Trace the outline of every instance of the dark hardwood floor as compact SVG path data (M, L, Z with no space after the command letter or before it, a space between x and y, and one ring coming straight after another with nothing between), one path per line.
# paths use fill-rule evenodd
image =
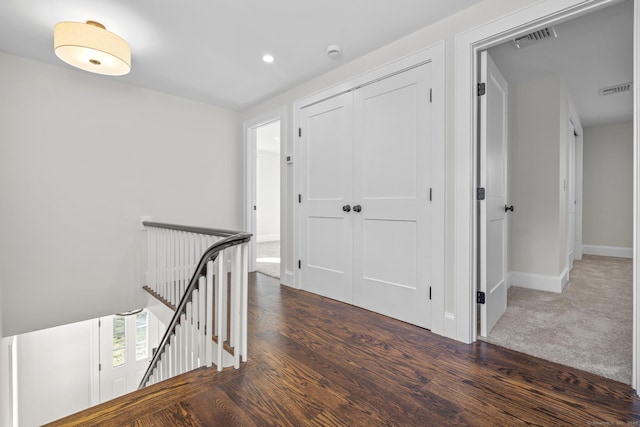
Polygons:
M531 357L483 342L467 345L437 336L423 329L325 298L279 285L276 279L261 275L252 275L250 282L249 311L249 361L238 370L230 368L218 374L215 369L200 369L65 418L50 425L157 426L237 426L264 425L292 426L313 425L376 426L380 425L407 426L485 425L490 426L532 425L557 426L640 425L640 403L629 386L614 381Z

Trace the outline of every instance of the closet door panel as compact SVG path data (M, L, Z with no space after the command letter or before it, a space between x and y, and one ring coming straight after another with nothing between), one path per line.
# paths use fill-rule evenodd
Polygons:
M300 241L301 283L303 289L331 298L346 302L352 303L353 263L353 217L351 212L344 211L343 207L352 205L353 193L353 110L352 93L347 93L302 109L300 122L302 135L299 142L301 164L302 163L300 184L301 194L300 210L301 214Z
M414 324L428 328L430 324L429 281L429 249L431 245L430 230L429 189L431 185L431 112L429 92L431 77L431 64L425 64L356 90L354 101L355 122L354 204L361 206L361 211L354 214L354 304Z

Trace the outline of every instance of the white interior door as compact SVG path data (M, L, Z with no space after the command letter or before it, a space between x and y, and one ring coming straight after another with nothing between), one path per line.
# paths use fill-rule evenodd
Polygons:
M136 390L148 366L154 348L158 346L160 334L164 332L159 330L160 324L157 318L148 310L144 310L138 313L125 316L113 315L100 318L99 332L100 336L100 403Z
M481 320L481 335L486 337L507 308L507 284L506 280L507 264L507 125L508 88L507 83L488 53L483 51L480 58L481 82L485 83L485 94L480 97L480 167L479 186L485 188L485 200L479 202L479 252L480 256L479 267L479 288L485 295L485 303L480 306Z
M356 91L354 107L355 115L354 220L354 304L361 307L424 327L430 328L430 251L431 245L430 227L431 149L431 106L430 102L431 64L427 63L418 67L363 87Z
M353 93L347 93L301 109L300 126L300 160L305 163L301 167L299 203L301 223L300 230L301 284L303 289L338 300L351 303L353 296L352 286L353 274L353 215L351 211L353 196Z

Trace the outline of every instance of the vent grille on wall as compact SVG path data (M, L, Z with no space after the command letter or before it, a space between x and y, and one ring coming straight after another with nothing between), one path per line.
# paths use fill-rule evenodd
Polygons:
M553 38L557 38L557 34L554 27L547 27L542 29L529 33L525 35L519 36L511 40L511 43L514 48L519 49L526 47L539 42L543 40Z
M628 83L621 84L609 87L599 89L598 93L601 96L611 95L630 91L632 87L632 82L628 82Z

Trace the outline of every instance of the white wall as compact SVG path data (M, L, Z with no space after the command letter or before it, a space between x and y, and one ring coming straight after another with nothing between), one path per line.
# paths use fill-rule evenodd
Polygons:
M18 389L19 421L21 427L38 426L90 407L90 321L86 321L25 334L18 336Z
M536 2L537 0L485 0L437 23L429 26L338 68L244 112L243 119L249 119L283 106L287 112L287 122L290 126L282 137L288 154L293 153L293 146L298 125L293 119L293 103L298 100L400 58L444 40L445 44L446 88L446 179L446 239L445 256L446 263L445 278L445 310L450 313L454 313L453 257L454 251L453 239L454 233L453 213L455 172L454 145L455 122L454 117L454 52L453 47L456 34L467 30ZM292 221L288 221L286 234L290 238L286 245L287 250L283 260L285 272L283 283L293 285L286 279L293 276L294 264L293 242L295 238ZM287 167L284 175L286 192L282 197L286 198L287 218L293 218L294 200L294 172L292 167Z
M256 223L257 233L256 242L273 241L280 240L280 154L268 151L257 151L257 169L256 173L257 181L257 200Z
M583 241L585 245L625 248L633 247L633 121L584 128L584 157L583 182L584 186Z
M9 355L11 338L3 338L2 331L2 316L0 316L0 426L10 426L11 419L10 396L10 374ZM0 273L0 309L2 306L2 281L1 270Z
M509 188L509 203L514 205L516 212L509 214L509 261L508 270L511 274L512 285L551 291L560 292L566 282L567 264L567 190L568 181L567 154L571 120L575 124L577 131L581 133L581 126L565 84L560 75L549 75L548 77L510 84Z
M242 169L241 120L237 112L119 83L117 80L0 53L0 201L0 268L3 273L3 323L5 336L12 335L129 310L143 304L143 267L146 235L138 229L140 215L149 215L157 221L236 229L242 227Z
M509 215L510 226L509 239L510 256L508 270L517 272L555 275L559 273L558 257L559 247L559 223L558 219L559 203L558 193L560 176L559 142L560 112L560 81L559 76L510 85L509 188L509 204L514 204L515 212Z

